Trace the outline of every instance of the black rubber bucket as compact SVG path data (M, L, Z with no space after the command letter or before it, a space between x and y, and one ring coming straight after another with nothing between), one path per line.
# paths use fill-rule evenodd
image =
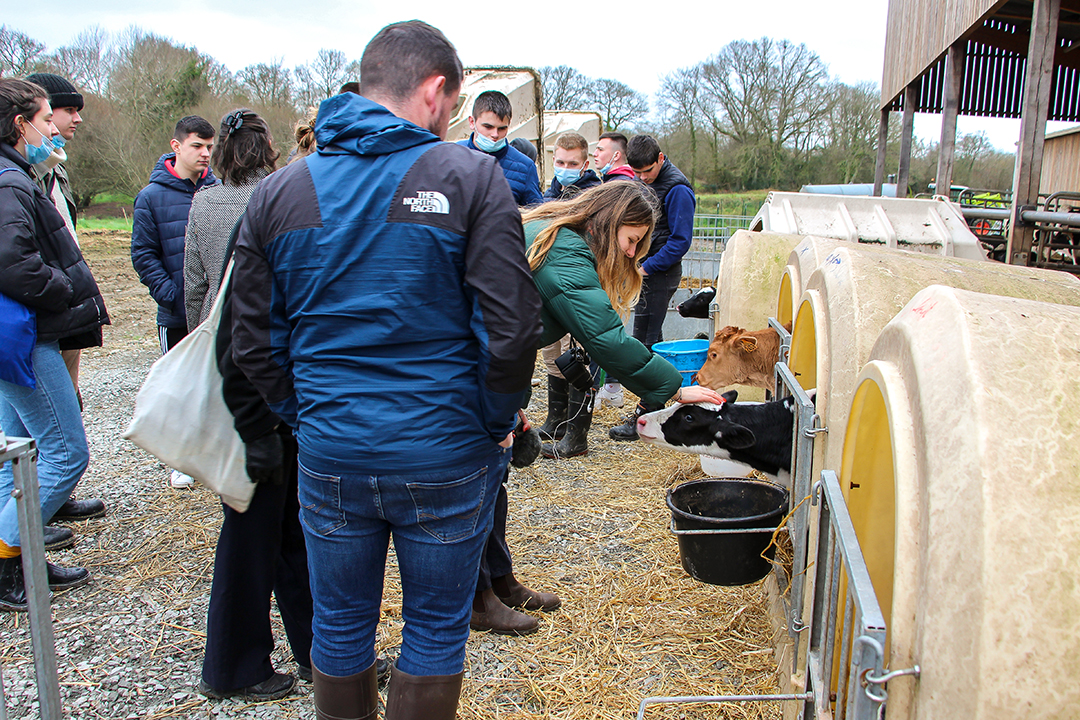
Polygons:
M744 478L709 478L688 482L668 490L666 503L672 512L673 530L677 536L683 567L691 577L706 583L727 586L745 585L756 582L768 574L776 546L769 547L773 532L787 512L788 490L773 483ZM713 531L698 533L688 533L684 531ZM744 528L751 532L736 532Z

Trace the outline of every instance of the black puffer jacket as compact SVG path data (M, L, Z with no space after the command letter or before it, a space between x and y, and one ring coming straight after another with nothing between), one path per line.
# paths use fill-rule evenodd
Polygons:
M12 146L0 142L0 291L33 309L36 313L38 342L52 342L78 335L92 334L110 321L100 291L80 251L55 206L31 178L28 161Z

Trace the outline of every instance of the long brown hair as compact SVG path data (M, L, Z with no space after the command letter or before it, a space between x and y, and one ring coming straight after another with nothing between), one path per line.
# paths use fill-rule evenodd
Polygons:
M629 180L615 180L590 189L569 200L549 202L523 213L523 222L546 220L551 221L537 236L527 252L530 268L535 271L544 261L560 229L567 228L582 236L595 257L600 283L615 310L623 316L637 304L643 280L637 266L647 255L657 213L655 196L643 183ZM629 258L619 248L617 231L623 226L644 226L648 228L633 258Z

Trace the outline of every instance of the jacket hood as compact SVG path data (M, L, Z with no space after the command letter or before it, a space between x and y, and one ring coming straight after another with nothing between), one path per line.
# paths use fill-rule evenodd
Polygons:
M190 193L205 186L217 184L217 180L212 171L208 168L205 174L193 186L188 180L178 177L166 167L166 162L175 162L176 153L169 152L162 155L157 162L150 176L149 182Z
M393 114L385 107L353 93L343 93L330 98L321 103L315 128L316 137L319 153L334 154L350 153L364 155L385 155L429 142L439 142L439 138L433 133Z

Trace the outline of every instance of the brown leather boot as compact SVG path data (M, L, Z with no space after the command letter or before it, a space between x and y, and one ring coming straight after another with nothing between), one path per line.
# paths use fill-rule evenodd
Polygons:
M374 720L377 716L379 696L378 690L376 665L374 662L370 667L359 673L349 676L339 677L324 675L313 663L312 668L313 690L317 720Z
M391 672L387 695L385 720L455 720L464 672L453 675L433 676L413 676L402 671L395 665Z
M512 573L498 578L492 578L492 588L499 599L507 606L513 608L522 608L528 610L541 610L547 612L553 611L561 606L561 599L553 593L535 591L520 583Z
M538 629L539 623L535 618L507 607L495 594L491 587L479 593L475 597L470 625L471 629L479 631L490 631L497 634L510 635L526 635L534 632Z

